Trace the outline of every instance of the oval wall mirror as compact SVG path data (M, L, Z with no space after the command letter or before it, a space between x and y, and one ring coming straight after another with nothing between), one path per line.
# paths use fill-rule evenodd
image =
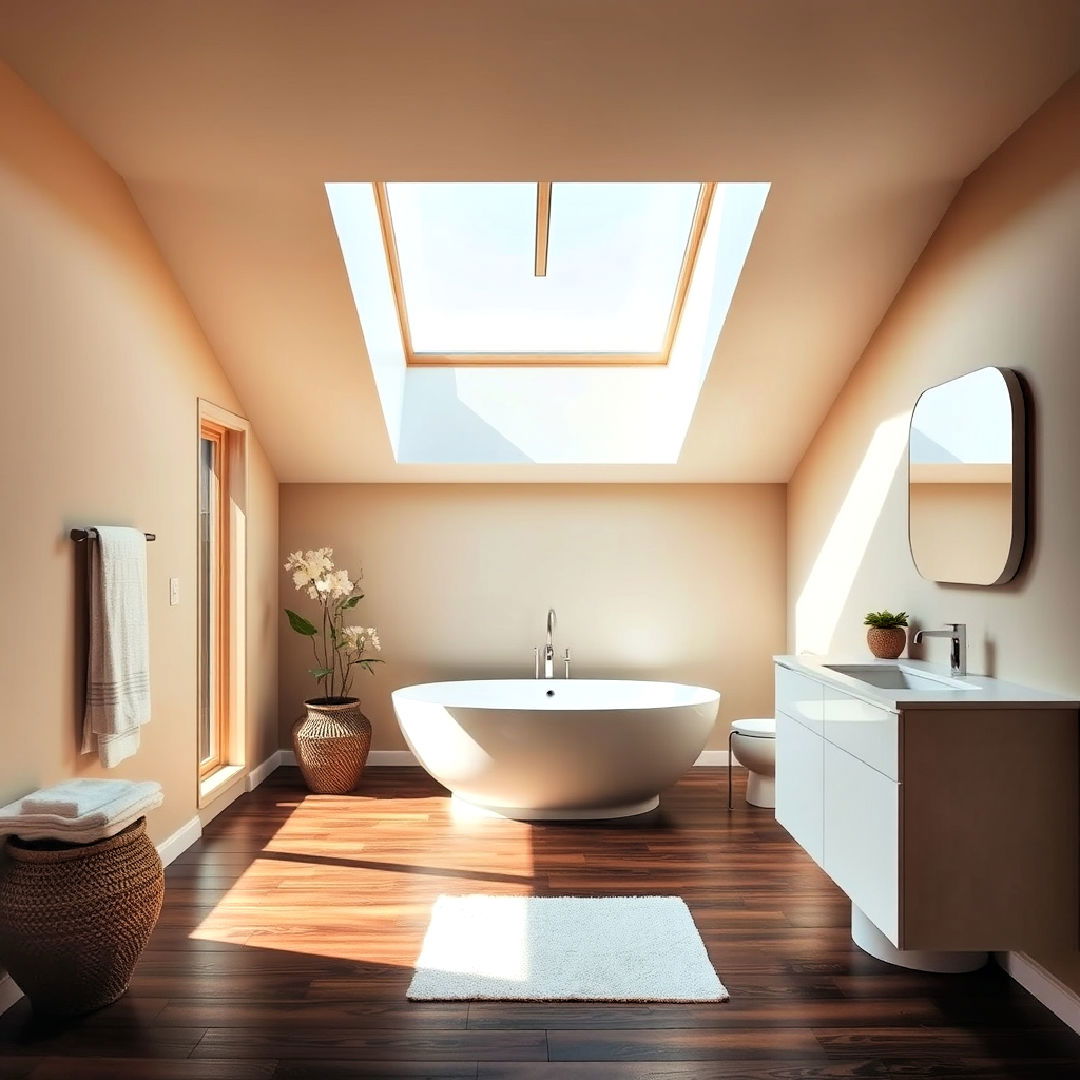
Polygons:
M935 582L983 585L1001 584L1015 576L1021 561L1025 538L1026 507L1025 414L1023 387L1017 374L1009 369L986 367L924 391L913 410L909 436L909 542L913 561L921 576Z

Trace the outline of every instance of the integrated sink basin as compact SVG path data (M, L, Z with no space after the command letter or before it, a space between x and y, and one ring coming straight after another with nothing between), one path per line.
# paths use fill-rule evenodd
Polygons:
M826 669L882 689L917 691L938 693L943 691L958 692L968 691L979 688L974 684L947 676L939 676L909 669L899 663L853 664L823 664Z

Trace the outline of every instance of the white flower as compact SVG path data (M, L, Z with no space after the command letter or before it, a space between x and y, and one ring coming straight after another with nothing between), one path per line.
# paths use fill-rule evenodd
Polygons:
M309 564L321 573L329 573L333 568L332 556L333 554L333 549L329 547L325 547L312 551L306 552L306 557Z
M373 628L366 628L354 625L343 628L340 636L341 648L347 652L354 653L358 656L362 655L369 647L376 651L382 651L377 630Z
M290 554L285 564L285 569L292 572L292 578L297 591L306 588L310 596L317 597L319 593L329 591L325 588L320 588L318 583L333 572L332 549L322 548L305 552L297 551ZM316 591L312 591L313 585Z
M347 598L354 592L354 584L349 577L348 570L339 570L330 574L326 579L330 596L335 599Z

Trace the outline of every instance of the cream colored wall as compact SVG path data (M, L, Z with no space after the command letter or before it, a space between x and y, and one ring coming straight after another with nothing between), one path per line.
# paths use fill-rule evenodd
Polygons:
M722 690L721 719L709 745L724 748L730 718L772 714L771 657L784 643L784 486L776 485L283 485L281 489L281 552L330 545L340 566L364 569L366 598L358 607L356 622L380 627L387 664L373 677L359 675L357 690L373 723L375 748L404 748L388 698L393 688L418 682L460 678L533 677L533 647L542 643L547 608L557 610L556 651L571 647L575 676L657 678L707 685ZM281 720L284 739L304 697L312 695L310 645L291 632L281 617ZM283 602L305 612L311 603L288 585Z
M77 754L82 678L76 640L76 561L86 554L66 537L69 527L90 523L132 524L158 534L149 551L152 713L138 754L107 775L159 780L167 800L150 818L150 832L159 842L196 813L196 485L197 399L201 396L234 410L240 406L119 177L10 71L0 67L0 346L3 386L0 395L0 564L4 569L4 610L0 625L0 686L4 692L0 728L0 803L69 776L103 774L96 756ZM247 714L249 762L261 762L276 746L277 482L258 443L251 440L248 485L249 556ZM181 603L169 606L169 577L180 578Z
M793 647L863 656L862 613L882 607L908 609L924 627L955 619L968 624L970 669L1075 696L1080 694L1076 606L1080 588L1080 165L1080 79L1074 79L968 179L867 349L794 476L789 489L789 574L790 630ZM904 451L907 419L920 390L986 364L1015 368L1025 376L1032 400L1034 467L1034 519L1027 556L1018 577L1005 587L942 587L919 578L907 551ZM1080 991L1080 953L1039 959ZM944 647L937 642L926 651L927 659L944 663Z

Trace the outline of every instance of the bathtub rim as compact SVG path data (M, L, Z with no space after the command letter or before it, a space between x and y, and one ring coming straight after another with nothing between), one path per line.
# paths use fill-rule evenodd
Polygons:
M410 685L393 690L390 695L393 706L399 701L441 706L451 708L498 711L587 713L592 712L651 711L719 705L723 693L709 687L665 680L625 679L544 679L519 678L515 679L476 679L442 680ZM432 691L444 687L460 687L471 684L488 685L499 683L518 685L543 686L556 690L568 682L574 684L640 686L677 688L690 696L682 700L673 698L644 702L625 701L621 702L585 701L564 705L557 696L550 699L523 702L482 700L448 702L435 696L417 696L414 691Z

